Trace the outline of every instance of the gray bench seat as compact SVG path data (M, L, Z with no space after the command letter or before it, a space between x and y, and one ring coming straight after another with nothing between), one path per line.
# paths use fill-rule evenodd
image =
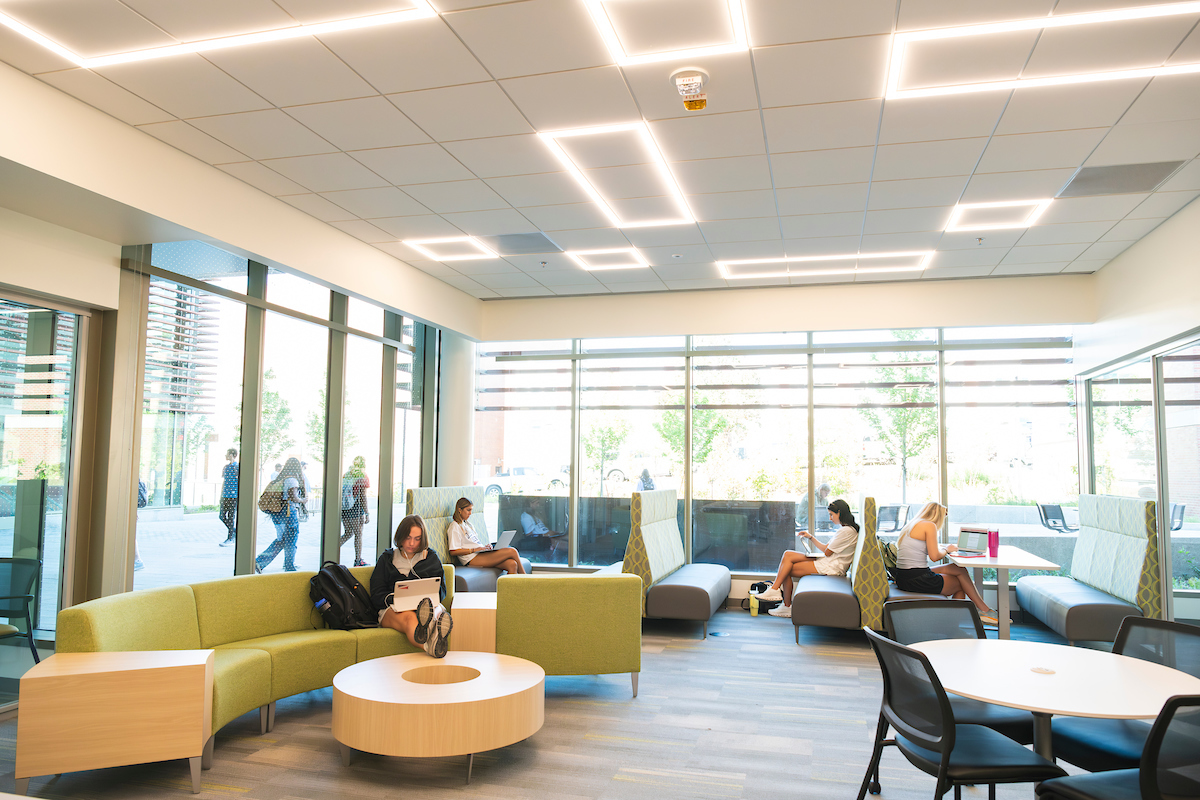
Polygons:
M850 578L843 576L807 575L797 581L792 602L792 616L797 644L800 625L857 629L861 627L861 613L858 599L854 593ZM889 582L888 587L888 601L902 600L946 599L941 596L904 592Z
M496 568L474 567L467 565L455 565L455 592L497 592L497 579L505 573L501 570ZM527 574L531 572L531 564L528 558L522 557L521 561Z
M1135 605L1069 577L1040 575L1022 577L1016 584L1017 603L1021 608L1070 641L1113 641L1123 619L1128 616L1142 616L1142 611Z
M693 563L684 565L649 588L646 593L646 616L650 618L676 619L702 621L707 636L707 622L724 603L731 590L731 575L728 569L722 565Z

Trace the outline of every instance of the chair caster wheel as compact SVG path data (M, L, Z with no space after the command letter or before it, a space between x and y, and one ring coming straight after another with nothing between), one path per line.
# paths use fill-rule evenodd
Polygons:
M881 792L881 786L879 782L873 782L869 784L868 789L869 793L873 795L879 795Z

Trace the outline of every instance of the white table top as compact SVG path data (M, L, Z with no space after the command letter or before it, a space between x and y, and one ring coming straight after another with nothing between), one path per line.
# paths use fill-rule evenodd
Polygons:
M1167 698L1179 694L1200 694L1200 680L1183 672L1139 659L1089 649L1036 642L1001 640L952 639L917 643L912 647L926 654L947 692L991 703L1043 713L1083 717L1123 719L1149 719L1157 716ZM1032 670L1053 670L1052 675Z
M1040 570L1055 571L1061 569L1060 565L1048 561L1015 546L1000 544L997 557L993 558L986 555L972 557L955 554L950 554L949 558L953 563L970 568L986 568Z

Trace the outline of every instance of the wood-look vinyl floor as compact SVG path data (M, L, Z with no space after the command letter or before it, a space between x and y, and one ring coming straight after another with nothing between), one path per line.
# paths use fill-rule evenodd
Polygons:
M529 740L476 757L471 785L464 784L466 758L404 759L357 754L349 768L341 766L339 748L331 733L331 690L319 690L278 702L275 731L260 737L257 711L238 719L218 733L213 769L202 773L202 793L192 796L186 760L33 778L29 794L46 798L132 799L169 797L262 800L333 800L337 798L588 798L622 800L665 800L669 798L727 798L839 800L855 797L867 763L882 691L877 663L861 632L802 627L797 647L790 621L723 609L710 624L709 630L729 635L701 640L699 624L646 621L639 698L632 698L628 675L547 678L545 726ZM889 748L881 765L884 800L931 799L934 782ZM0 723L0 791L12 791L16 719ZM1014 626L1014 637L1062 642L1053 632L1035 624ZM999 787L1002 800L1034 797L1031 784ZM963 789L967 800L986 798L986 787Z

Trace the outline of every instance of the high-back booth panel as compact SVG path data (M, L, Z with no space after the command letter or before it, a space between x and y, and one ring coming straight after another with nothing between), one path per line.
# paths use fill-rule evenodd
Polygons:
M458 499L465 497L472 503L476 512L472 515L471 523L482 542L495 543L495 536L490 535L486 523L486 515L482 513L485 500L485 487L471 486L410 488L407 492L406 514L419 514L425 522L431 546L438 554L444 564L453 564L456 560L449 556L448 531ZM455 576L455 590L463 592L476 591L496 591L496 579L503 573L498 569L456 565ZM531 569L528 559L523 559L526 572Z

